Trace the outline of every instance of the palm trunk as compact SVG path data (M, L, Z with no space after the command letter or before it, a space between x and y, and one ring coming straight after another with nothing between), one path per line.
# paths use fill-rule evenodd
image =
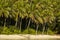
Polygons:
M43 27L42 34L44 34L45 30L45 25L43 23Z
M38 33L38 25L37 23L36 34L37 36Z
M47 36L48 34L49 27L47 30Z
M21 30L22 23L22 19L21 17L20 26L20 32Z
M27 30L28 28L28 35L29 33L29 29L31 18L28 23Z
M15 27L17 27L17 21L16 19Z
M18 18L16 18L15 28L16 27L17 27Z

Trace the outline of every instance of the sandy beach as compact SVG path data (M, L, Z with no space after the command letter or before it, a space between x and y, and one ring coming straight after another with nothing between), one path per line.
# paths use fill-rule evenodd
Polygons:
M59 36L55 35L32 35L28 34L24 35L20 34L21 35L0 35L0 39L29 39L27 38L32 39L48 39L46 38L51 39L53 38L60 39L60 36L58 35Z

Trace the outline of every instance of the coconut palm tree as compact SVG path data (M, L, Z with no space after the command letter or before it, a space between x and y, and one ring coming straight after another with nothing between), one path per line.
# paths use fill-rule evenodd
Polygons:
M1 11L0 15L1 13L1 15L4 19L4 28L6 25L6 18L8 18L9 14L8 5L8 1L6 0L2 1L2 0L0 2L1 7L0 5Z

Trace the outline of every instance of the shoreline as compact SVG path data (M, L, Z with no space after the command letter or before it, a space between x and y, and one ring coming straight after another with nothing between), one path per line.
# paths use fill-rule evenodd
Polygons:
M29 39L27 38L32 39L60 39L60 36L58 35L35 35L25 34L27 35L23 34L19 34L21 35L0 35L0 39Z

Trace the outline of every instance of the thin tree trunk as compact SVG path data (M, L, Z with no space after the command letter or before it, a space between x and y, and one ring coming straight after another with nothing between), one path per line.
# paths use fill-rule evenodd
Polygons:
M37 23L36 32L36 36L38 33L38 25Z
M21 30L22 23L22 19L21 17L20 26L20 32Z
M47 28L47 34L48 36L48 32L49 28Z
M29 28L31 19L29 19L28 26L27 25L28 33L29 35Z
M16 27L17 27L18 18L16 18L15 28Z
M15 27L17 27L17 21L16 19Z
M45 30L45 25L43 23L43 27L42 34L44 34Z
M46 29L46 34L48 35L49 28L49 26L50 28L49 23L47 23L48 27Z

